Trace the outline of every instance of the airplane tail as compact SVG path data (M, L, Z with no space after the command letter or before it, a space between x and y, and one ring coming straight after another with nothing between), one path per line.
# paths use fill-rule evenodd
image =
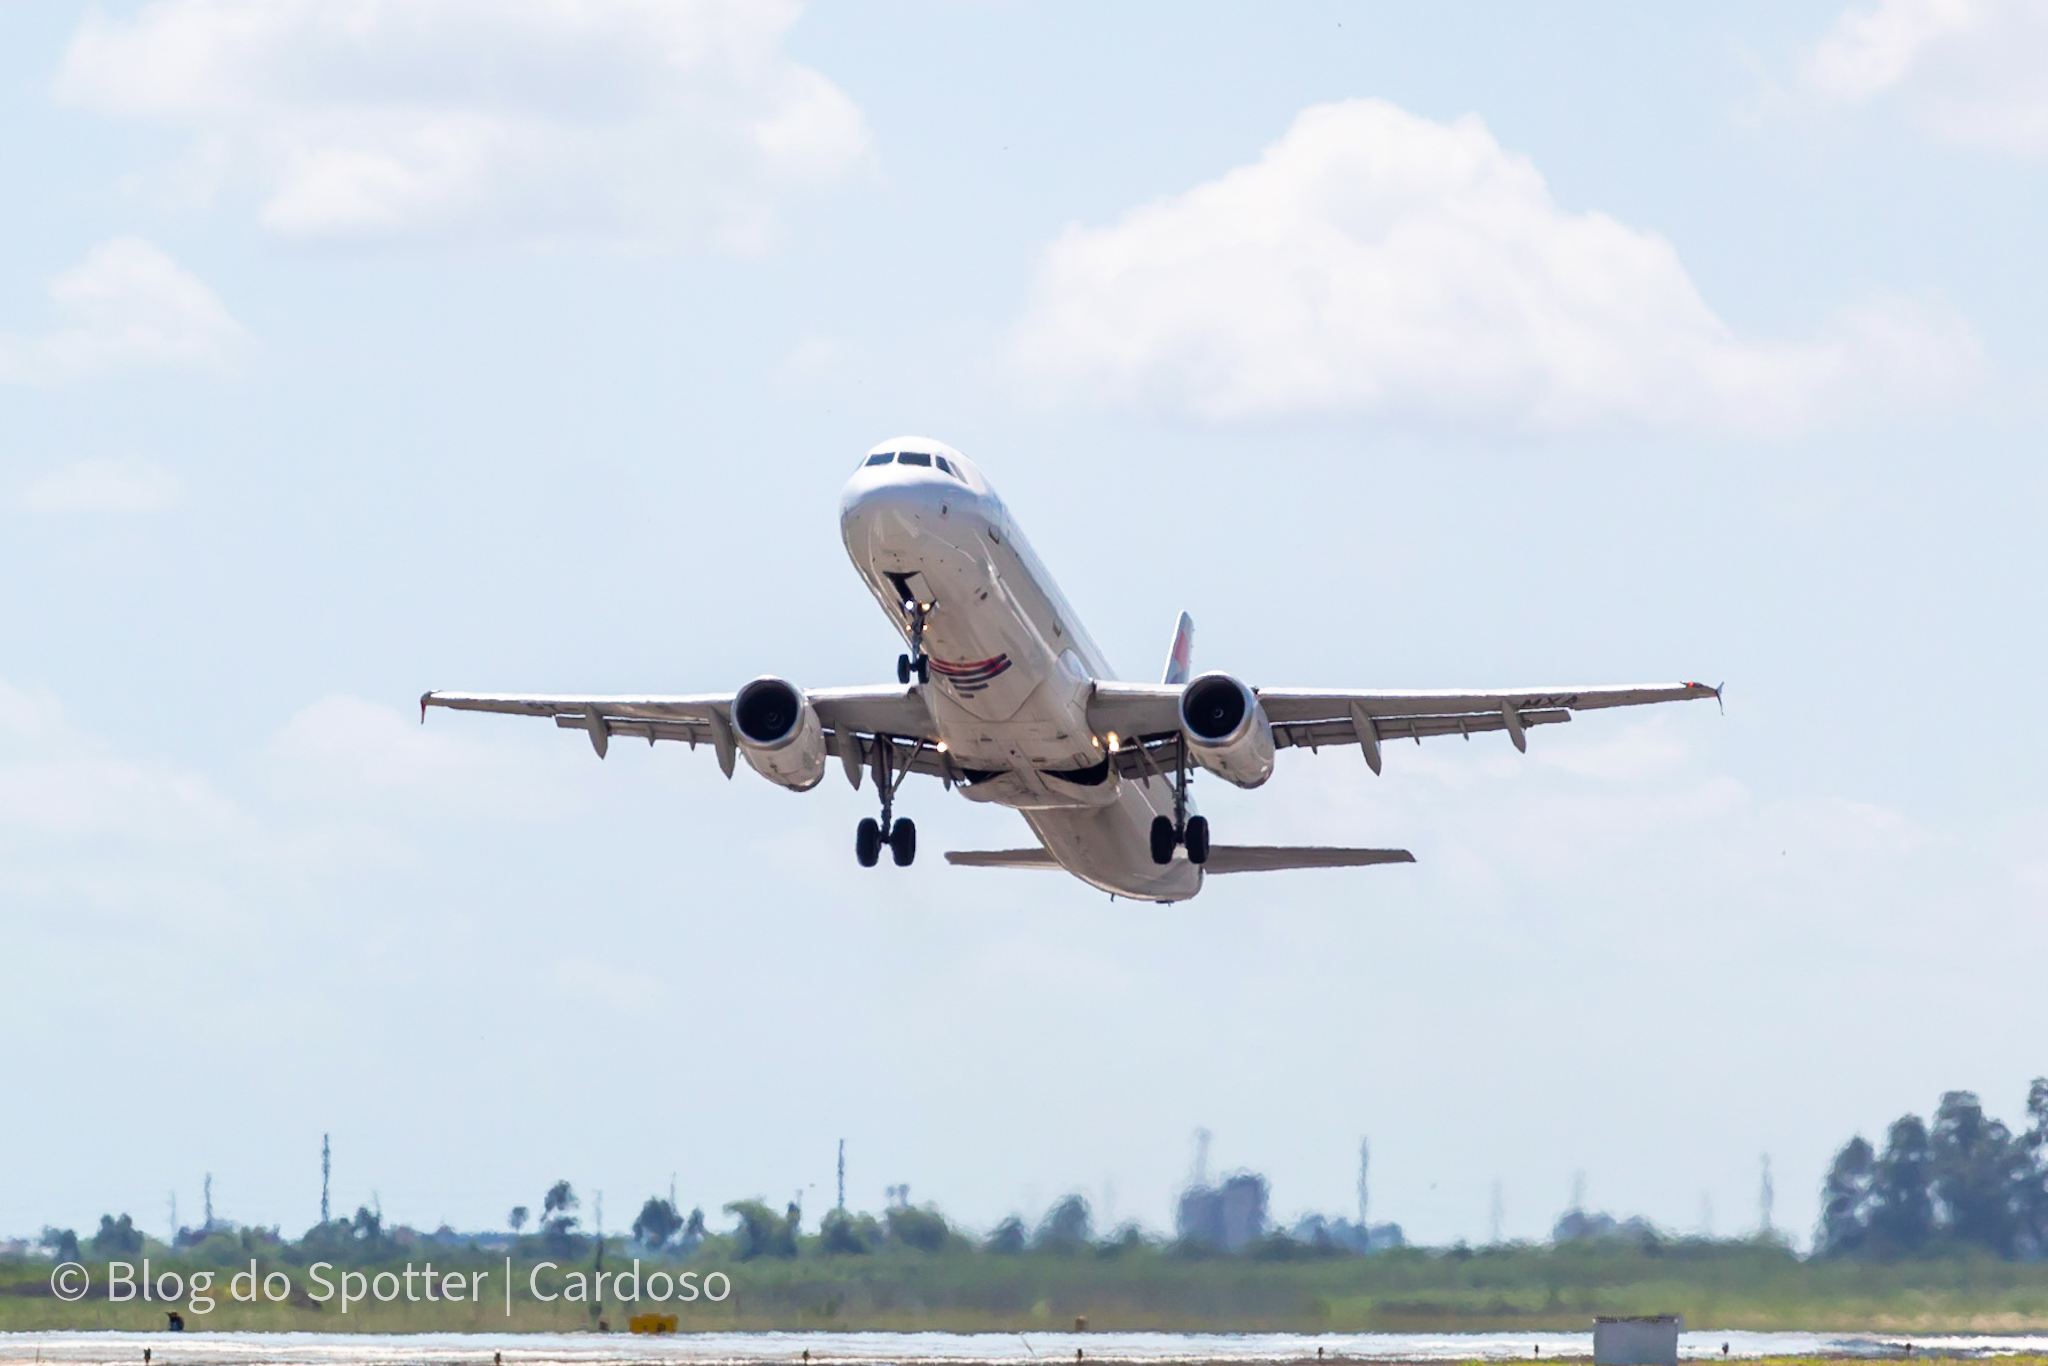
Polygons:
M1184 685L1191 679L1191 655L1194 627L1190 615L1183 611L1180 615L1162 682L1166 685L1177 686Z

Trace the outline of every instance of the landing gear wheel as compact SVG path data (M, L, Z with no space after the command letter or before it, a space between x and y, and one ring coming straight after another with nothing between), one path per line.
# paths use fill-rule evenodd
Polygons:
M1194 816L1187 820L1184 836L1184 841L1190 862L1198 866L1206 863L1209 852L1209 827L1206 817Z
M930 665L929 657L921 657L916 661L915 670L921 684L929 685Z
M1154 864L1165 865L1171 861L1176 842L1173 822L1166 815L1155 816L1150 829L1150 850Z
M916 829L913 821L906 819L898 819L894 823L889 839L893 860L897 867L908 867L913 863L916 851Z
M899 656L897 667L897 675L899 683L907 685L910 680L912 668L910 657L906 654Z
M856 852L859 863L864 867L874 867L878 863L882 839L879 824L872 818L863 818L857 826L856 839Z

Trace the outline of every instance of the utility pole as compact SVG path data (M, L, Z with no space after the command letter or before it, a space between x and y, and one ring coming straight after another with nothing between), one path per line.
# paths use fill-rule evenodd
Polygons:
M601 1272L603 1267L604 1240L603 1221L603 1194L600 1189L596 1192L595 1209L596 1230L594 1272ZM592 1319L602 1326L603 1305L602 1276L594 1276L597 1292L591 1311Z
M1771 1168L1771 1156L1767 1153L1761 1156L1761 1175L1759 1197L1760 1219L1760 1233L1767 1238L1773 1233L1774 1185Z
M171 1246L175 1247L178 1228L177 1205L176 1192L172 1191L169 1196L170 1237L168 1241Z
M322 1154L322 1183L320 1209L320 1223L325 1226L330 1220L330 1186L331 1160L329 1135L323 1133Z
M204 1214L204 1231L210 1234L214 1225L214 1217L211 1196L212 1177L210 1172L205 1175L203 1186Z
M1357 1191L1358 1224L1362 1232L1369 1228L1369 1142L1363 1136L1360 1141Z
M838 1143L837 1176L837 1208L843 1212L845 1205L845 1139L841 1138Z

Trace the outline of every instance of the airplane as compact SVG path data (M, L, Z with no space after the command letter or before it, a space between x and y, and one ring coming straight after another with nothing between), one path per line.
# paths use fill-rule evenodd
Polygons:
M896 866L911 866L918 847L914 820L894 814L898 793L909 774L937 777L949 792L1018 810L1038 841L1030 848L946 853L956 867L1062 869L1114 897L1172 903L1196 896L1207 874L1413 863L1403 849L1218 845L1189 790L1195 768L1247 790L1267 782L1281 748L1358 748L1375 775L1392 741L1502 731L1524 752L1529 728L1571 721L1576 711L1715 697L1721 688L1699 684L1430 691L1257 687L1228 672L1192 673L1193 621L1181 614L1160 683L1119 682L979 467L949 444L908 436L875 445L843 490L841 536L854 566L904 640L893 685L809 689L766 675L731 692L676 696L525 695L430 691L421 698L421 720L429 707L550 717L559 728L583 730L601 760L613 738L709 744L728 779L740 757L762 777L793 792L816 788L835 757L855 790L871 774L881 810L856 826L857 862L873 868L886 845Z

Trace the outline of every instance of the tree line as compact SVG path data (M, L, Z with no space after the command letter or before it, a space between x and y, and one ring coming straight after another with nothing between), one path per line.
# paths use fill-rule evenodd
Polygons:
M1909 1112L1889 1125L1882 1152L1858 1134L1837 1153L1823 1183L1822 1212L1814 1250L1819 1257L1884 1261L1980 1251L2013 1260L2036 1261L2048 1254L2048 1078L2035 1079L2026 1099L2027 1128L2019 1132L1986 1114L1976 1094L1962 1090L1944 1093L1930 1123Z

